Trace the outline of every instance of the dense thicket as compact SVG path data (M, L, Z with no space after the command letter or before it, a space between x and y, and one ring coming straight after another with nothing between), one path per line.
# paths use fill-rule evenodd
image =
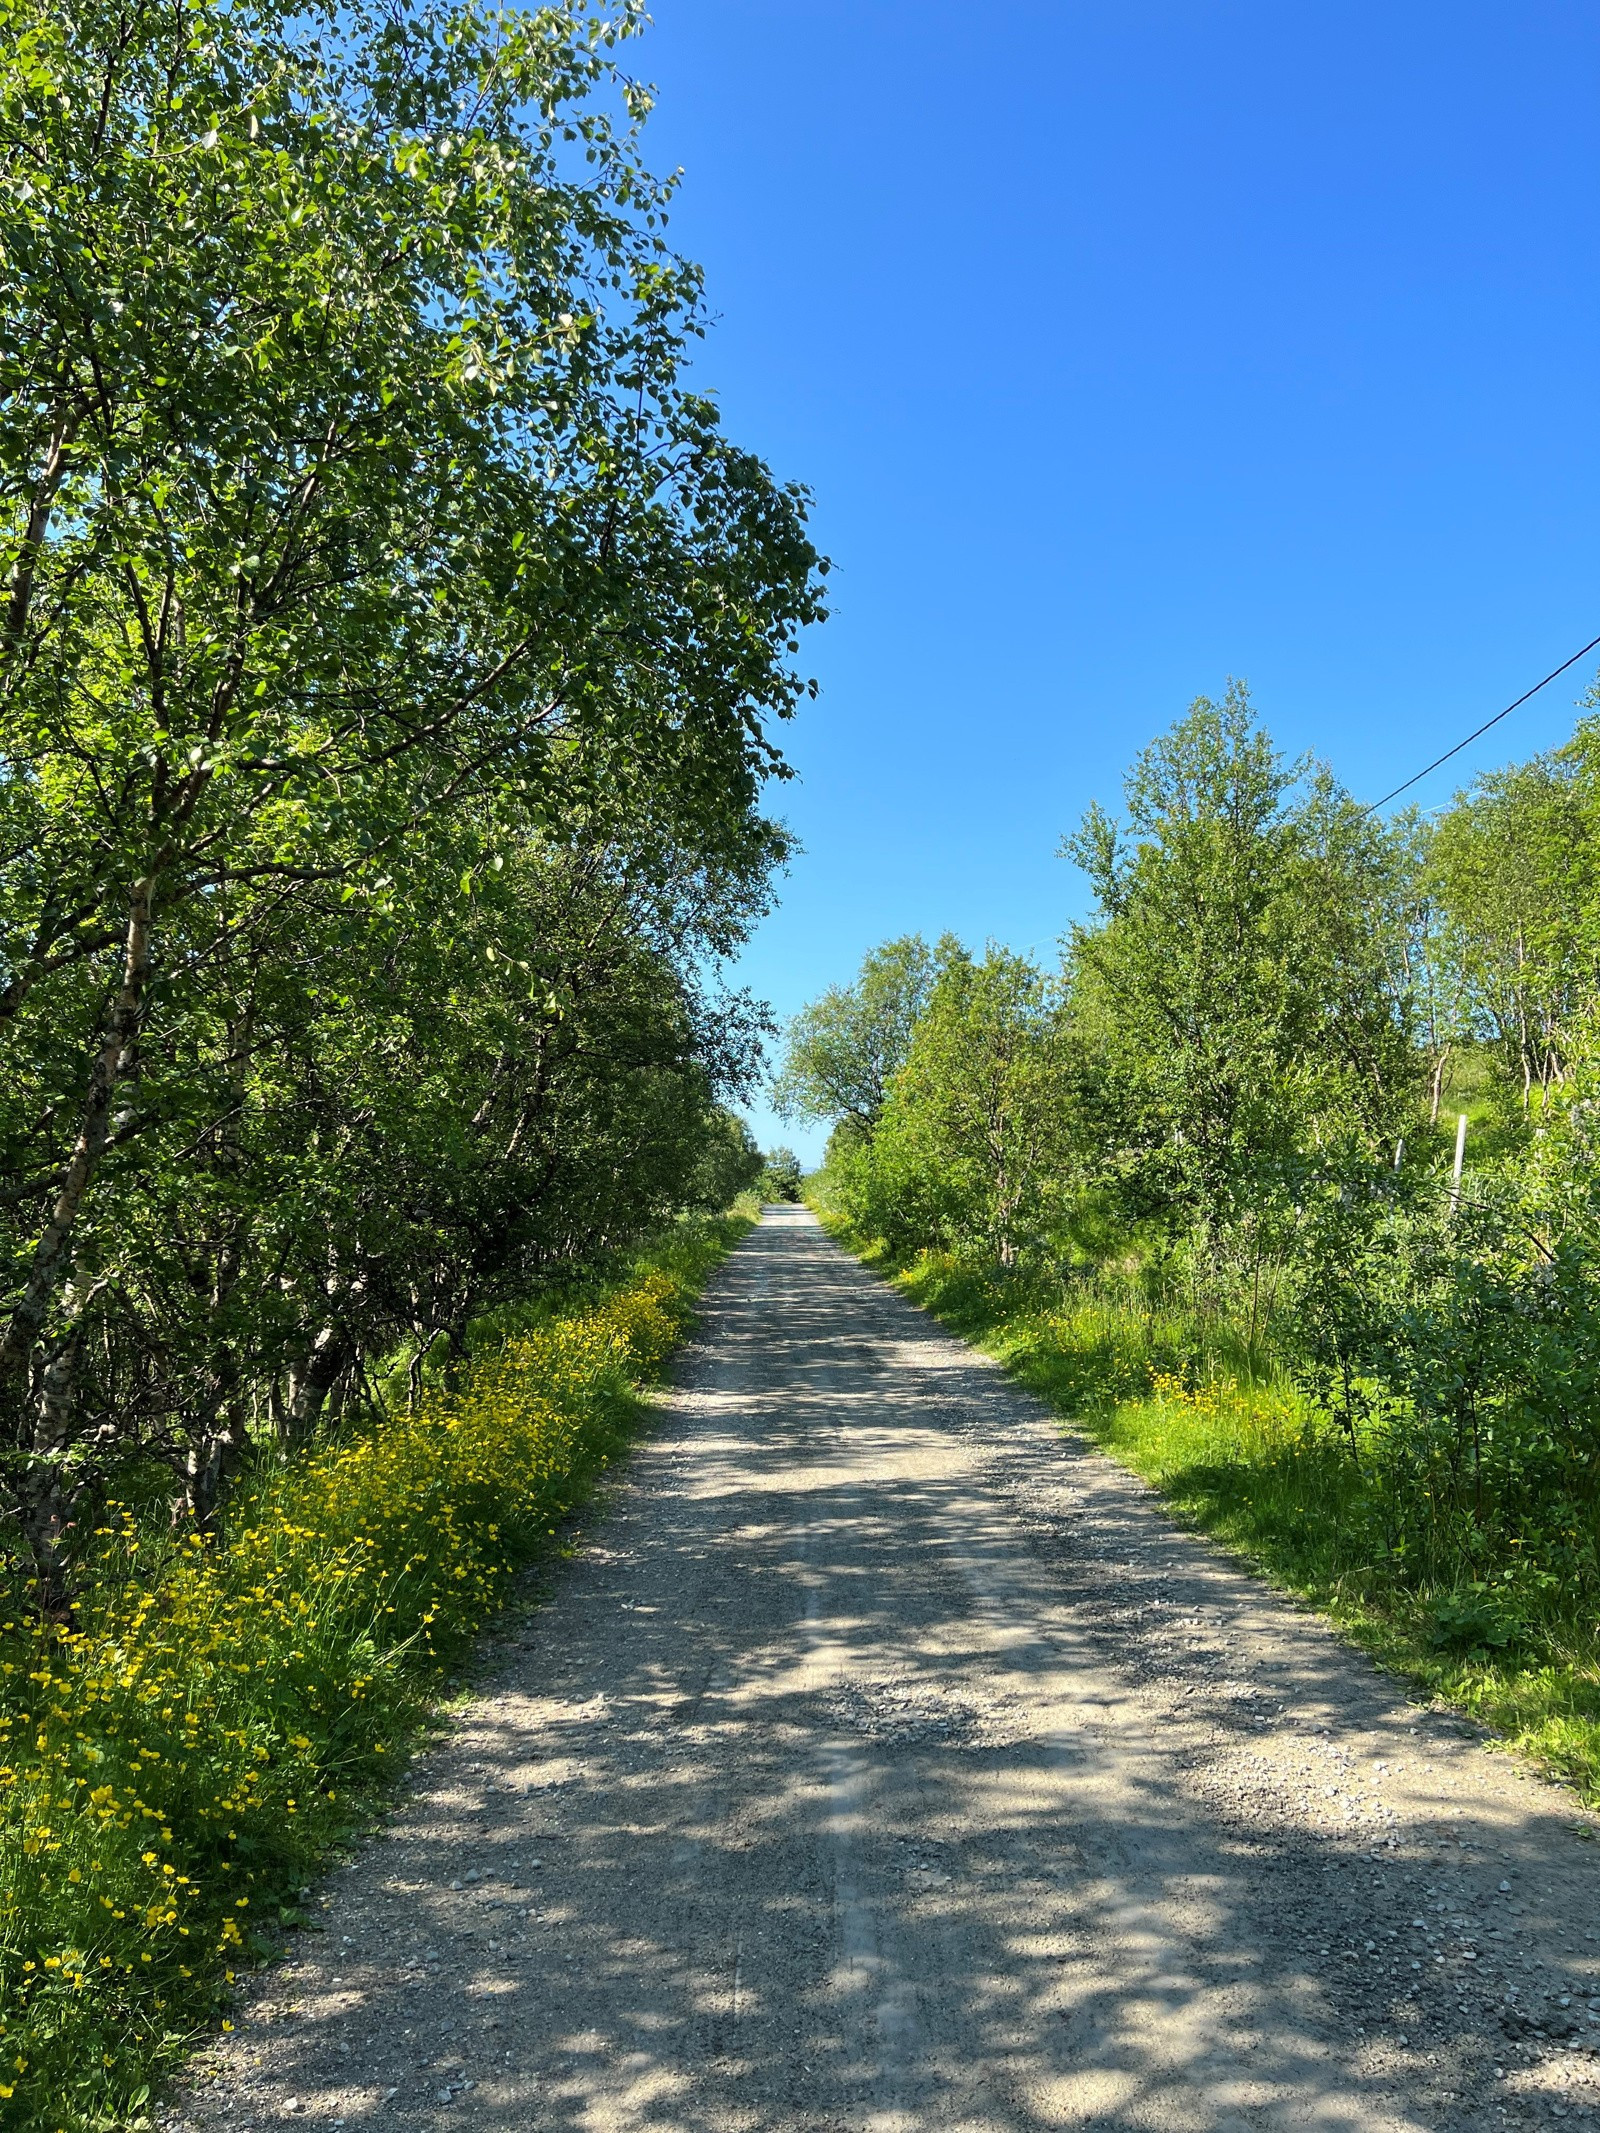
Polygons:
M993 944L978 958L954 942L893 941L793 1025L781 1093L794 1111L836 1121L822 1188L855 1230L906 1261L923 1252L1003 1273L1023 1309L1071 1317L1090 1295L1166 1330L1148 1336L1143 1384L1192 1385L1210 1370L1291 1386L1360 1480L1367 1556L1414 1586L1454 1594L1439 1619L1493 1640L1541 1613L1592 1612L1600 1581L1600 1195L1597 1176L1600 737L1589 722L1556 754L1483 779L1439 817L1381 820L1356 806L1321 765L1282 759L1236 687L1220 705L1202 699L1132 765L1118 817L1096 806L1064 849L1087 874L1095 904L1050 971ZM1115 1397L1137 1396L1120 1330L1102 1358ZM1468 1157L1459 1185L1452 1174L1460 1118Z
M782 768L767 728L796 702L795 634L820 608L801 495L728 443L681 369L702 317L697 273L669 251L636 136L648 102L616 65L638 9L505 11L435 0L327 8L198 0L5 0L0 19L0 1501L5 1546L47 1609L67 1606L82 1527L106 1488L177 1487L202 1520L250 1441L304 1438L332 1408L369 1398L384 1363L459 1340L467 1318L627 1239L677 1206L724 1201L758 1165L717 1104L749 1069L756 1014L705 977L759 911L784 838L758 809L762 780Z

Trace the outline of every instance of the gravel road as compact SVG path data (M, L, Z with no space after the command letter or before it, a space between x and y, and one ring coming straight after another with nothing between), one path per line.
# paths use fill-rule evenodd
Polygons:
M770 1214L721 1270L660 1421L543 1601L482 1654L477 1691L444 1742L419 1763L390 1829L320 1892L319 1926L250 1987L235 2034L207 2053L165 2125L198 2129L305 2125L705 2133L1040 2129L1516 2128L1591 2112L1600 2082L1600 1824L1451 1718L1422 1711L1328 1630L1169 1522L1156 1498L832 1245L802 1209Z

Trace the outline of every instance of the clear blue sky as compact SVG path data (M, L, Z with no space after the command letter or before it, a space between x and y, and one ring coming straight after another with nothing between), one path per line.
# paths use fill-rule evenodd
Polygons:
M806 847L738 974L787 1014L897 931L992 936L1048 954L1084 892L1054 847L1093 796L1114 799L1126 760L1191 700L1242 675L1281 745L1322 753L1357 794L1376 798L1600 630L1600 321L1600 15L1592 6L1107 0L993 7L877 0L654 0L655 27L630 60L660 91L651 160L686 169L673 234L705 267L719 324L698 364L734 435L816 492L816 536L834 561L835 615L806 649L824 693L788 732L798 778L777 801ZM1577 669L1451 768L1464 774L1553 743L1571 729ZM758 1133L820 1147L756 1112ZM1456 780L1444 773L1418 795L1440 803Z

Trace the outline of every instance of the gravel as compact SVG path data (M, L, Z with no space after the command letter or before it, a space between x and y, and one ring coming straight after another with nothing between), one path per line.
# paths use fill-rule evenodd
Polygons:
M545 1598L482 1652L475 1694L416 1768L387 1833L318 1890L283 1963L248 1982L232 2033L205 2051L161 2123L197 2133L275 2125L632 2129L1009 2133L1078 2123L1239 2133L1256 2126L1512 2129L1589 2116L1600 2103L1600 1850L1595 1819L1446 1713L1423 1710L1329 1629L1169 1522L1155 1496L830 1244L802 1209L767 1219L722 1269L659 1425Z

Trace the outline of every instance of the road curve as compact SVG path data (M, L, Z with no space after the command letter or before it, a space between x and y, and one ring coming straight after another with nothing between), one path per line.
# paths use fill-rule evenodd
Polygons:
M232 2132L282 2123L543 2133L899 2133L1093 2127L1231 2133L1260 2128L1515 2129L1599 2104L1600 1844L1571 1797L1485 1751L1460 1723L1421 1711L1334 1635L1169 1522L1155 1498L831 1244L804 1210L770 1214L721 1270L662 1417L545 1600L485 1656L480 1691L414 1777L391 1831L327 1885L317 1934L253 1983L234 2035L210 2052L165 2124Z

